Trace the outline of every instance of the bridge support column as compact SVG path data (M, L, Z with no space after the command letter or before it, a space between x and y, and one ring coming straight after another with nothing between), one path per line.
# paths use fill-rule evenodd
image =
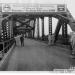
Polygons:
M57 22L59 23L57 24L54 36L55 37L54 42L54 44L57 40L58 35L62 24L62 20L61 19Z
M37 19L37 39L39 39L39 16Z
M47 44L51 45L52 43L52 17L49 17L49 32L48 39L49 43Z
M33 29L33 37L34 39L35 31L35 21L37 20L34 20Z
M41 17L42 23L42 40L44 40L44 17Z
M67 39L67 23L64 22L62 25L62 31L63 43L66 44L67 44L68 40Z
M52 17L49 17L49 35L52 35Z
M3 33L3 37L4 39L3 38L4 41L12 38L13 34L13 27L12 20L10 19L6 20L6 19L2 21L2 25Z

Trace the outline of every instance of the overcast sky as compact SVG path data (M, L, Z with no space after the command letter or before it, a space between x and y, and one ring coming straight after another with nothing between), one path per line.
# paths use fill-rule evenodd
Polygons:
M75 0L0 0L0 3L38 3L43 4L41 3L48 4L67 4L67 7L75 19ZM47 31L48 26L44 26L47 27L45 29L45 31L48 35L48 29ZM54 28L55 30L55 25L56 23L54 21L53 26L54 24ZM47 24L46 20L45 23Z

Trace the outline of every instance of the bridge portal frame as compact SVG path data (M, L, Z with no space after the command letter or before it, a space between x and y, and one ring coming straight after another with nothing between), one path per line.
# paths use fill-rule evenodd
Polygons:
M59 10L61 8L65 9L66 11L61 11L57 12L59 11L52 12L54 11L46 12L48 11L44 12L46 11L42 12L31 12L33 11L27 12L28 11L24 12L16 12L6 11L4 9L1 10L4 10L2 13L4 16L4 14L8 14L8 16L3 19L8 19L10 17L17 19L15 20L21 23L22 25L21 24L22 28L24 25L31 30L28 31L31 32L29 31L33 32L32 36L33 34L33 38L34 36L35 31L34 33L35 25L32 27L27 23L30 22L32 20L37 19L38 22L39 22L38 18L41 18L42 20L42 39L44 36L44 22L43 18L45 17L49 17L49 34L52 35L52 17L56 18L61 22L63 23L58 23L58 24L55 31L54 36L55 34L55 42L57 39L58 35L61 25L61 24L66 23L66 25L69 21L70 20L66 17L68 16L64 16L68 14L67 13L66 14L67 9L65 5L63 5L58 4L57 7L58 9L56 10ZM65 38L67 37L67 27L64 25L62 25L62 33L63 31L62 35L64 39L64 35L66 35ZM26 20L28 17L29 21L27 22L23 22L17 18L19 18L20 17L24 17ZM39 39L39 23L38 23L37 28L38 34L37 33ZM53 8L51 8L55 10L57 9ZM64 6L65 8L62 7ZM42 6L41 8L43 8ZM12 5L13 5L13 4L12 3ZM34 5L33 4L33 6L34 6ZM40 5L39 4L39 6L40 6ZM49 4L49 6L50 6L50 5ZM11 6L10 5L10 7L11 7ZM10 15L9 16L9 14L10 14ZM34 24L35 24L35 23L34 22ZM65 26L65 27L64 28L64 26ZM66 30L63 30L64 29Z

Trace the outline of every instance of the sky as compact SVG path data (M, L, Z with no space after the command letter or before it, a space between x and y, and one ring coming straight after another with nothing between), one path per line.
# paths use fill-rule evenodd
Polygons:
M71 13L74 18L75 18L75 7L74 9L75 5L75 0L0 0L0 3L33 3L46 4L67 4L67 7ZM49 33L48 30L48 18L45 18L45 23L44 21L45 25L45 34L47 35ZM54 18L52 19L53 21L53 32L54 32L57 22L58 21ZM71 31L70 26L69 28L69 34ZM41 25L40 24L40 26L41 26ZM61 33L61 32L60 31L60 33ZM40 35L41 35L41 34L40 33Z

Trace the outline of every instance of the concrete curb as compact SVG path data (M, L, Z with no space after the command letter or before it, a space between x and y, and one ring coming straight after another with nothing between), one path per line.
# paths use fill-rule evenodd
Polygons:
M4 56L2 60L0 62L0 71L2 71L5 64L8 60L11 53L12 52L15 45L14 43L13 45L9 50Z

